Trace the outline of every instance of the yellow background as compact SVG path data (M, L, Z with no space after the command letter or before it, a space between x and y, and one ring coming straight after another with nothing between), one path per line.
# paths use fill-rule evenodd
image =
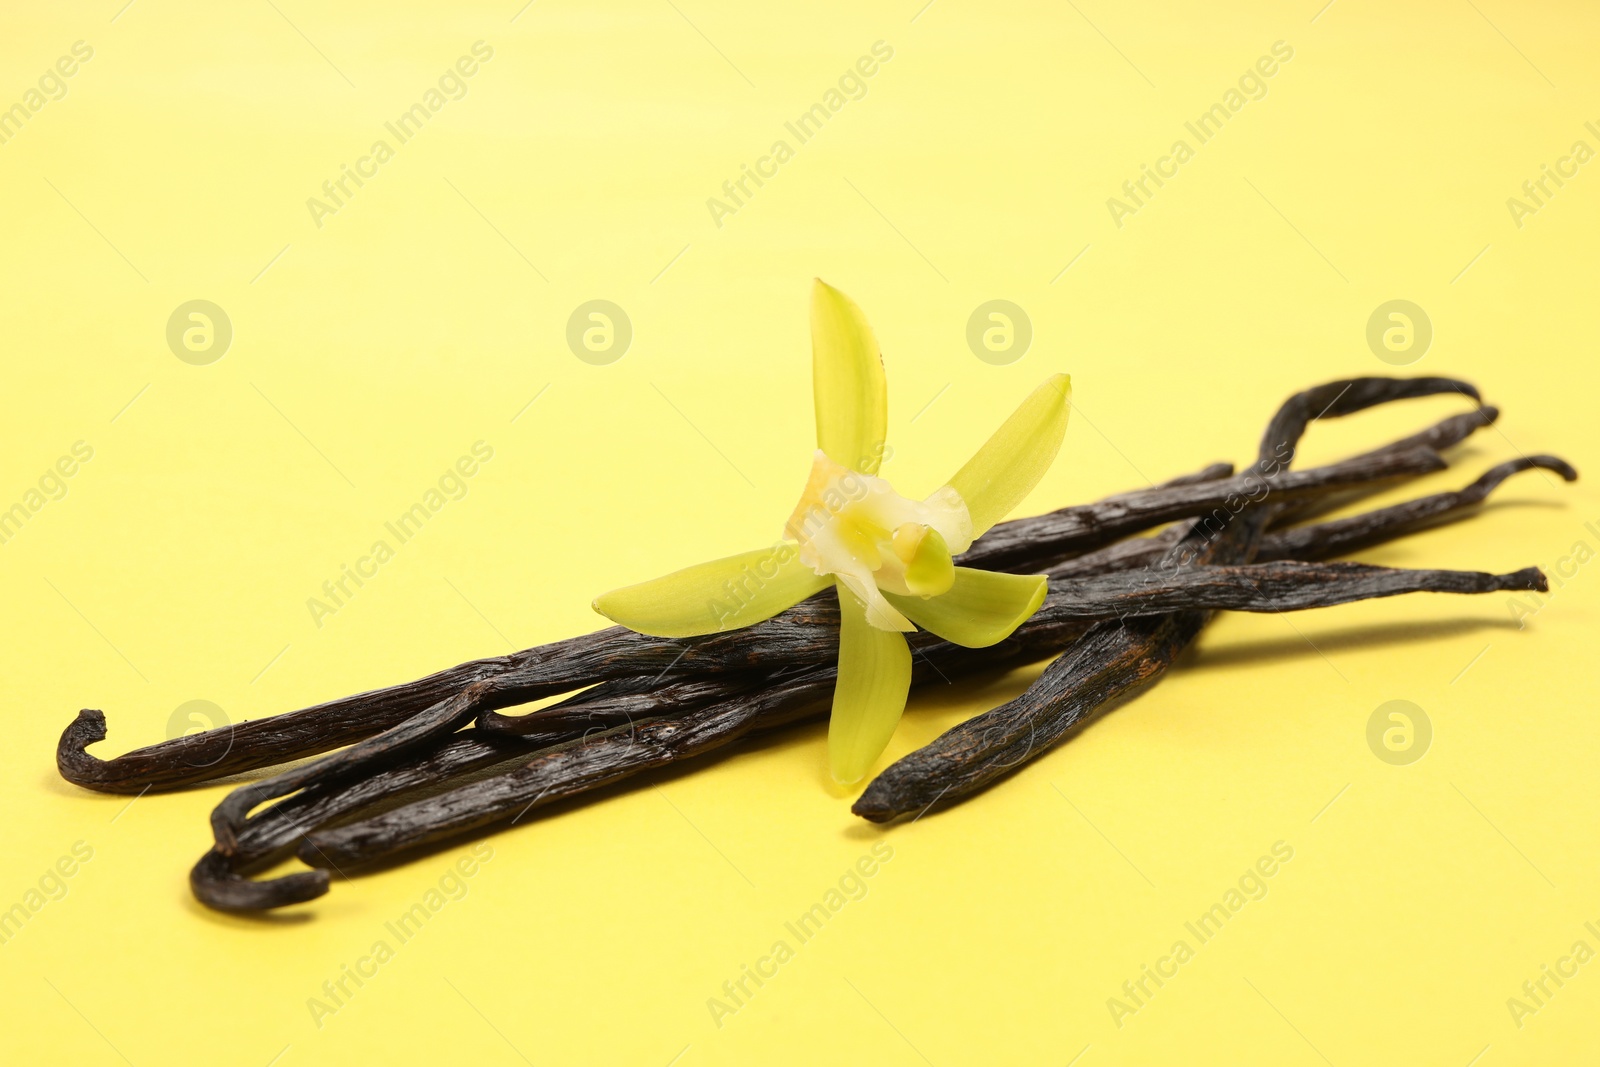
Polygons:
M488 838L494 858L336 1014L315 1025L306 1003L446 873L468 844L343 884L297 914L259 922L207 912L185 886L223 786L129 801L67 787L53 769L55 738L80 706L107 710L105 756L163 739L174 708L204 698L238 721L592 629L595 592L773 539L804 478L812 442L806 296L819 274L861 303L887 351L894 481L926 493L1048 372L1071 371L1079 404L1061 459L1023 510L1038 512L1252 453L1264 419L1286 393L1330 377L1390 372L1363 339L1371 310L1396 297L1425 307L1437 336L1413 372L1474 379L1506 413L1450 470L1389 498L1464 484L1494 461L1547 450L1595 467L1594 253L1600 229L1600 163L1590 163L1519 229L1505 203L1600 120L1593 7L1570 2L1115 4L725 4L708 0L458 5L103 2L8 8L0 41L0 106L16 102L79 39L95 54L0 152L5 234L0 264L0 506L14 503L79 439L95 456L0 552L6 740L0 747L0 908L12 905L80 839L95 856L0 952L0 1058L16 1063L819 1063L1571 1064L1593 1054L1600 964L1592 961L1519 1029L1505 1003L1599 921L1594 644L1600 564L1587 562L1524 628L1506 597L1400 599L1295 616L1223 617L1166 683L976 801L885 831L862 824L822 783L824 730L814 725ZM1522 474L1475 521L1365 553L1373 562L1509 570L1600 545L1593 485ZM467 87L320 229L305 205L479 39L495 50ZM305 604L479 439L495 458L320 629ZM1138 1013L1117 1027L1106 1004L1280 839L1295 858ZM1295 57L1121 229L1105 204L1280 39ZM895 57L720 229L705 204L880 39ZM738 1013L716 1026L706 1005L880 839L894 859ZM913 699L890 759L1021 690L1027 672ZM1370 446L1462 407L1441 398L1314 428L1306 462ZM1024 359L998 368L976 360L963 338L973 308L998 297L1026 308L1036 335ZM163 337L172 309L197 297L223 306L236 332L229 352L208 367L179 362ZM625 307L636 336L620 362L592 367L565 346L568 314L595 297ZM1367 718L1391 698L1425 708L1435 736L1421 761L1391 767L1366 747Z

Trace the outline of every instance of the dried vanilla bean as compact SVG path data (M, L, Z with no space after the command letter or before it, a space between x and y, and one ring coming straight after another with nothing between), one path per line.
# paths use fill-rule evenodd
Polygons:
M1296 611L1412 592L1484 593L1510 589L1545 590L1544 578L1535 567L1512 574L1487 574L1476 571L1413 571L1352 563L1298 563L1284 561L1247 566L1184 566L1151 573L1128 571L1060 582L1035 615L1039 628L1057 621L1091 621L1176 611L1231 609L1238 611ZM421 741L453 731L475 714L475 688L487 692L489 683L479 683L460 696L444 701L393 730L319 761L234 790L210 816L223 854L235 852L234 836L249 810L268 798L280 797L313 781L333 781L363 766L374 766ZM694 693L714 697L715 687L690 683Z
M489 709L508 707L612 679L669 671L675 676L770 668L780 662L799 664L824 662L834 654L831 635L817 631L819 596L750 629L686 641L646 636L615 627L502 656L463 663L413 682L362 693L291 712L186 735L102 761L85 750L108 735L103 712L85 708L63 732L57 750L57 766L64 779L96 791L126 793L178 788L314 755L374 737L471 686L492 681ZM1136 494L1138 503L1110 501L997 524L978 545L993 539L1006 541L1009 558L1024 570L1030 563L1017 550L1038 530L1037 564L1106 539L1107 522L1132 531L1219 506L1230 496L1211 475L1215 467ZM1413 448L1373 461L1368 458L1299 473L1275 490L1292 495L1331 492L1366 479L1382 480L1428 473L1442 464L1438 457ZM1047 528L1064 527L1069 531L1065 542L1049 541Z
M311 763L299 765L271 777L235 788L219 803L210 816L217 850L227 857L238 853L237 835L251 810L267 800L283 797L314 783L334 783L416 753L420 748L461 728L495 697L505 695L497 687L515 684L502 675L473 683L392 728Z
M190 885L195 897L208 906L223 911L258 911L305 902L327 892L328 880L325 870L303 872L257 881L243 875L283 858L307 831L327 824L347 814L401 794L475 772L538 751L544 743L468 729L452 736L433 753L396 764L378 773L352 782L303 790L252 816L237 834L237 852L229 857L212 847L191 870Z
M310 900L327 892L327 868L380 859L518 816L522 813L822 712L834 685L838 603L827 592L748 630L685 640L652 638L616 628L449 669L414 682L139 750L102 762L84 750L106 735L103 715L86 710L62 735L57 764L68 779L109 792L172 788L334 749L343 750L232 791L211 816L216 843L190 873L194 894L211 907L247 912ZM923 631L911 636L916 686L1060 654L1022 697L966 723L889 768L856 803L858 814L891 819L914 801L967 796L1158 678L1216 610L1282 611L1420 591L1474 593L1544 586L1535 568L1508 574L1387 568L1323 560L1462 516L1515 471L1538 468L1576 475L1556 457L1533 457L1498 466L1466 488L1311 526L1283 528L1403 479L1443 468L1442 449L1495 420L1496 410L1484 406L1352 459L1303 471L1287 469L1308 423L1403 398L1450 392L1478 399L1472 386L1448 379L1364 379L1322 385L1289 398L1268 426L1257 462L1240 475L1219 463L1159 486L996 526L959 562L1052 575L1046 604L1006 642L988 649L956 648ZM316 869L259 881L248 878L292 849ZM503 713L514 706L565 695L561 702L523 714ZM1175 523L1151 537L1130 535Z
M338 868L370 862L494 823L514 812L614 783L627 776L734 742L753 728L769 729L817 711L832 691L834 668L818 666L802 675L680 715L597 736L592 744L570 745L536 754L524 767L468 784L354 823L309 831L298 852L303 861L313 866ZM1410 591L1486 592L1501 589L1545 589L1545 583L1536 568L1504 576L1452 571L1405 571L1350 563L1280 564L1193 568L1199 580L1184 589L1194 601L1250 602L1265 610L1292 610ZM977 668L1025 659L1009 648L987 658L948 645L950 655L931 654L919 681L928 682L935 675L962 676ZM1041 609L1041 627L1079 610L1070 594L1063 594L1054 607ZM1062 667L1056 673L1071 676L1074 668Z
M831 686L831 672L827 672L826 676L813 679L810 686L801 691L790 690L786 698L768 705L765 714L757 717L756 724L766 729L767 719L772 715L780 715L786 717L792 717L797 714L808 714L805 710L795 711L794 704L813 704L825 697ZM932 654L931 658L918 657L917 665L919 682L927 679L937 673L933 666L933 659L939 659L943 665L936 670L941 674L963 674L960 663L945 657L952 653L957 657L966 654L970 656L974 650L956 649L945 646L944 651L934 648L928 649ZM1402 505L1395 508L1382 509L1386 516L1385 522L1375 524L1374 528L1379 534L1368 534L1376 537L1386 530L1390 536L1398 536L1413 529L1418 528L1415 523L1407 520L1415 518L1415 508L1409 515L1403 513L1406 506ZM1469 490L1465 495L1476 495L1480 500L1482 493L1493 487L1504 475L1497 467L1496 477L1486 476L1472 487L1482 491L1474 494ZM449 829L436 830L427 826L425 821L411 828L422 834L430 841L441 835L447 835L457 831ZM581 787L586 788L616 779L609 769L601 778L591 781ZM1046 615L1033 626L1035 630L1045 626L1053 625L1054 621ZM564 796L580 788L580 784L574 781L569 781L565 787L568 791L560 793ZM457 813L466 810L465 797L460 797L455 801ZM619 742L603 737L598 742L604 745L617 746ZM485 819L492 821L498 817L493 810L486 814L478 813ZM1106 558L1116 555L1112 550L1102 550L1096 554ZM499 718L509 719L524 718L537 718L541 713L534 713L534 715L522 717L504 716ZM325 858L324 862L334 862L340 854L336 852ZM1324 524L1336 529L1342 524L1347 524L1350 520L1341 520L1337 524ZM728 715L739 716L743 714L736 708L728 710ZM1026 639L1028 627L1024 627L1024 631L1019 631L1018 639ZM1313 542L1308 542L1301 546L1309 550L1315 550ZM1070 634L1064 632L1058 635L1062 641L1070 639ZM550 783L546 781L541 783L535 793L547 787ZM574 706L574 711L581 707L582 693ZM1467 502L1463 500L1457 500L1453 506L1459 507ZM327 842L318 840L317 847L327 847ZM608 761L602 759L598 765L603 766L611 766ZM311 845L305 848L313 862ZM733 734L722 735L729 741L735 739ZM492 792L502 786L485 787ZM1439 494L1440 498L1457 494ZM361 852L362 857L367 857L368 852ZM352 859L352 855L345 855L346 860ZM976 666L977 657L972 657ZM1088 561L1086 556L1080 563ZM380 776L390 772L379 772ZM810 711L819 710L813 706ZM1383 570L1377 568L1375 573ZM1428 501L1434 498L1423 498ZM478 787L467 787L474 790ZM605 687L597 687L596 691ZM392 847L408 847L402 845ZM1514 464L1506 467L1518 466Z
M507 715L492 711L479 714L477 722L485 730L522 736L536 735L564 727L581 733L596 733L666 713L677 714L689 711L748 687L767 675L728 674L661 682L650 688L612 693L592 698L571 700L527 714Z
M569 747L538 754L526 767L469 785L342 827L312 831L300 850L301 859L315 866L340 866L366 862L494 822L512 810L536 800L564 798L738 739L750 728L774 726L805 714L805 706L826 699L832 688L833 668L817 667L799 679L780 681L747 695L638 726L636 733L602 735L595 746ZM1504 589L1547 589L1543 576L1535 567L1504 576L1458 571L1409 571L1350 563L1273 563L1267 564L1186 568L1179 580L1161 585L1162 595L1129 603L1134 615L1166 610L1168 599L1185 607L1246 606L1252 610L1296 610L1414 591L1481 593ZM929 652L924 682L932 675L963 676L975 668L997 665L998 655L974 656L972 650L949 647ZM1084 609L1069 589L1039 611L1037 630L1077 617ZM1134 589L1136 597L1149 587L1124 581L1127 575L1110 575L1113 584ZM1078 677L1077 658L1068 667L1054 668L1061 677ZM1005 662L1023 659L1014 649L1000 649ZM1168 626L1163 632L1167 643L1184 628ZM1054 691L1047 687L1037 699L1054 699ZM713 681L698 691L703 696L720 683ZM670 723L686 724L681 734ZM632 751L643 738L643 751ZM1178 614L1200 615L1193 609Z
M1477 508L1506 478L1523 471L1541 469L1555 472L1568 482L1576 480L1579 474L1568 462L1556 456L1540 455L1515 459L1495 466L1470 485L1458 491L1435 494L1350 517L1309 526L1270 531L1264 539L1257 559L1325 559L1364 549L1397 537L1461 518Z
M265 800L285 795L312 782L332 779L389 761L412 748L457 729L474 714L478 704L489 698L501 681L476 683L460 696L443 701L397 727L322 760L234 790L212 813L212 824L218 850L226 855L236 851L235 835L252 808ZM1262 476L1251 483L1255 491L1261 491L1260 483L1292 457L1294 442L1306 423L1329 412L1341 414L1385 401L1439 391L1441 381L1458 390L1463 384L1441 379L1361 379L1327 386L1292 398L1275 418L1269 436L1276 432L1283 443L1264 452L1256 468ZM1386 460L1428 457L1432 464L1442 466L1444 461L1428 448L1395 453L1383 448L1343 464L1330 482L1344 485L1359 470L1383 469ZM1324 405L1320 414L1295 407L1308 397ZM522 690L538 687L530 678L503 682ZM786 619L782 616L759 625L769 627ZM1251 550L1259 536L1259 525L1251 538ZM686 656L693 656L699 649L692 646ZM1203 489L1217 483L1201 483ZM723 634L708 641L722 640Z
M316 829L302 835L299 857L313 867L340 868L367 863L523 814L535 807L597 789L644 771L723 747L757 731L766 731L825 712L833 689L836 667L827 663L725 697L679 717L632 724L537 753L521 767L446 791L356 822ZM1048 619L992 649L970 649L936 641L914 659L914 687L1034 661L1045 648L1062 646L1086 629L1074 620ZM712 684L733 686L730 679L717 679Z
M1483 405L1474 409L1443 420L1423 432L1388 444L1385 449L1391 451L1402 451L1421 446L1441 450L1498 421L1500 409L1492 405ZM1280 502L1269 521L1271 527L1301 523L1344 508L1383 490L1383 485L1354 487L1292 502ZM1466 394L1473 400L1480 399L1475 394Z
M1243 502L1266 498L1286 501L1440 470L1448 466L1434 449L1420 446L1402 451L1373 453L1324 467L1279 473L1277 468L1256 469L1225 479L1194 483L1186 486L1130 492L1100 503L1063 509L1026 521L1026 527L995 527L957 559L962 565L1001 570L1023 570L1045 550L1061 554L1096 548L1151 527L1198 515L1227 515Z
M1548 585L1536 567L1505 574L1469 571L1390 568L1351 562L1320 563L1293 561L1237 565L1188 566L1161 572L1119 572L1101 576L1064 580L1055 586L1040 611L1052 616L1095 621L1187 610L1273 612L1306 610L1416 592L1479 594L1509 590L1545 591Z
M1188 610L1096 625L1051 664L1022 696L954 727L928 745L900 759L874 779L852 807L857 815L879 822L971 795L1048 749L1091 720L1155 684L1211 618L1210 611ZM1308 424L1324 417L1345 415L1388 401L1455 391L1477 400L1477 391L1467 383L1439 378L1413 379L1364 378L1324 384L1291 397L1276 413L1263 437L1256 466L1257 471L1276 469L1290 461ZM1272 498L1226 517L1218 531L1202 520L1165 554L1159 566L1179 568L1193 564L1230 565L1252 561L1280 501ZM1473 432L1467 420L1451 429L1440 424L1402 445L1439 433L1441 438Z
M510 815L604 786L648 769L664 766L737 740L765 720L767 725L804 713L831 693L833 668L817 667L733 700L694 710L681 718L656 720L634 728L625 727L587 743L570 745L541 753L520 769L474 783L344 826L307 833L298 851L302 861L313 867L351 867L503 820Z
M1543 469L1557 473L1566 481L1575 481L1578 472L1560 457L1543 455L1521 458L1497 465L1462 490L1437 493L1349 517L1305 526L1269 530L1263 538L1256 559L1262 562L1282 560L1320 561L1331 559L1467 517L1510 476L1526 470ZM1153 536L1127 539L1099 551L1055 564L1045 571L1053 580L1154 566L1184 531L1177 524Z

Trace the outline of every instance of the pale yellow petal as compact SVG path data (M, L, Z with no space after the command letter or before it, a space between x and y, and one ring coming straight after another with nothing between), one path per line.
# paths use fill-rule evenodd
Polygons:
M904 710L911 677L911 653L902 634L877 628L867 621L865 604L842 585L839 589L841 620L838 672L828 735L829 764L832 776L840 785L852 785L866 776L887 745Z
M813 375L818 447L841 466L871 474L879 468L887 426L887 389L883 365L877 342L860 309L847 296L818 279L813 286L811 317L814 366Z
M957 490L969 509L976 537L1007 516L1039 482L1058 453L1067 424L1070 407L1071 385L1069 375L1059 374L1048 379L1036 389L947 484Z
M797 546L785 543L689 567L653 580L607 592L593 601L595 611L639 633L665 637L686 637L737 629L768 619L826 587L831 579L819 576L799 561Z
M1043 575L1019 575L957 567L953 584L948 592L928 599L885 593L886 598L915 624L950 642L967 647L981 648L995 644L1009 636L1041 606L1047 590L1047 578Z
M937 530L927 527L912 527L909 523L903 530L909 527L922 532L910 560L906 562L903 579L909 593L918 597L941 596L951 589L955 574L949 546ZM897 540L910 540L900 537L897 531Z
M886 598L881 588L877 585L873 574L863 569L851 569L832 574L842 587L851 591L865 606L866 617L873 626L885 630L911 633L915 628Z

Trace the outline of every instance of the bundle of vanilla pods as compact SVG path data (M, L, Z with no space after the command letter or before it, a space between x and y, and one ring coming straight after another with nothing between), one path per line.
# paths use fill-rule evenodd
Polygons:
M102 761L86 751L108 733L102 711L83 709L60 737L56 761L64 778L88 789L123 794L170 790L322 755L233 789L212 813L213 844L190 872L192 892L210 908L246 913L301 903L327 893L330 875L522 821L530 811L659 767L727 748L748 736L825 714L834 685L839 605L830 589L765 622L738 631L689 639L650 638L618 627L444 670L416 681L168 741ZM1048 751L1086 723L1158 681L1217 610L1291 611L1414 592L1469 593L1547 589L1537 567L1505 574L1387 568L1333 559L1471 514L1507 476L1536 467L1575 480L1573 467L1554 456L1522 457L1496 466L1465 487L1338 519L1323 517L1377 492L1448 467L1444 452L1498 418L1472 385L1451 378L1372 378L1333 381L1290 397L1269 423L1256 461L1241 474L1221 463L1157 486L997 525L956 562L969 566L1051 576L1043 607L1004 642L984 650L954 646L923 632L912 634L915 686L1051 659L1045 670L1021 696L961 724L884 769L853 804L854 813L877 823L961 801ZM1295 448L1309 424L1397 400L1456 393L1474 406L1416 434L1331 465L1293 470ZM268 878L251 877L293 855L309 869ZM513 708L566 694L567 698L518 715Z

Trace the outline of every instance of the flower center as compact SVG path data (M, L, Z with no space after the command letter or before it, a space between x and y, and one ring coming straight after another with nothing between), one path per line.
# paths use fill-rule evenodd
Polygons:
M900 495L885 479L845 468L818 450L804 491L785 528L786 535L799 543L799 560L821 576L833 575L866 604L868 621L882 629L911 631L913 626L882 594L929 597L949 591L954 580L952 556L968 549L973 539L973 524L966 504L955 489L946 485L921 502Z

